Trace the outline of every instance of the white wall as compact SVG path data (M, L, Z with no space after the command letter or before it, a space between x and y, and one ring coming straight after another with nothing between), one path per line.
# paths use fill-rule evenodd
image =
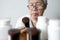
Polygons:
M58 18L56 19L60 19L60 0L48 0L48 4L47 9L44 15L50 18L54 19Z
M12 24L13 28L14 27L16 22L18 18L24 15L29 14L28 10L26 6L27 2L27 0L0 0L0 19L7 18L11 18ZM48 0L48 5L46 10L44 14L44 16L47 16L49 18L57 19L55 18L60 19L60 0Z

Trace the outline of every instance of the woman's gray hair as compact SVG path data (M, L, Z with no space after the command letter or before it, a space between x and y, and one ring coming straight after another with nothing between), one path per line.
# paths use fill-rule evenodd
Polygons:
M44 4L44 9L46 9L47 5L47 0L42 0ZM27 1L29 2L30 0Z
M44 4L47 5L47 0L43 0Z
M47 4L47 0L41 0L43 1L46 6ZM30 0L27 1L29 2Z
M47 7L47 0L43 0L44 4L44 9L48 8Z

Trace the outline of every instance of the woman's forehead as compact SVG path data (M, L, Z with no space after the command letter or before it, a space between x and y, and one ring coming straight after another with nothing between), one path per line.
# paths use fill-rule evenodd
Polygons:
M43 0L28 0L28 3L34 3L39 2L43 2Z

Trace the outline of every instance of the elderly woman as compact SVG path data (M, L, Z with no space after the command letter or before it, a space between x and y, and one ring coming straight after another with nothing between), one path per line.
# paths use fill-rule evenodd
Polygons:
M16 27L17 28L19 28L21 32L21 33L29 31L31 34L32 35L36 35L38 32L37 28L36 30L36 25L38 17L38 16L42 16L47 6L47 0L28 0L28 5L27 6L29 10L30 14L29 16L25 16L19 19L17 22ZM30 22L29 26L30 24L30 28L25 27L24 23L22 22L22 18L24 18L24 17L28 17L29 19L29 24ZM37 40L35 37L34 40ZM31 30L29 29L32 28ZM33 30L32 31L32 29L33 29ZM33 39L32 38L32 40L33 40Z

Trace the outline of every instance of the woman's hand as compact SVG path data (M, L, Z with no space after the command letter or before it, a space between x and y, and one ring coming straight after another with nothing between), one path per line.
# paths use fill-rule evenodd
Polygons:
M40 32L38 29L34 28L26 28L26 27L20 31L20 33L24 33L25 32L31 34L29 35L34 35L38 33L39 32Z
M24 28L20 30L21 33L26 32L27 28Z
M26 27L20 30L22 31L19 32L24 33L22 32L30 33L30 28L26 28Z

